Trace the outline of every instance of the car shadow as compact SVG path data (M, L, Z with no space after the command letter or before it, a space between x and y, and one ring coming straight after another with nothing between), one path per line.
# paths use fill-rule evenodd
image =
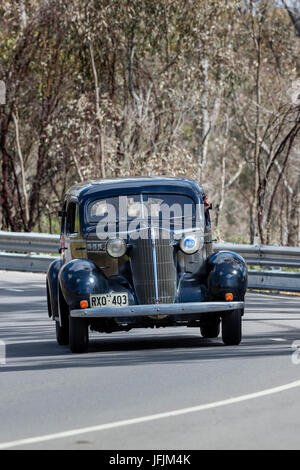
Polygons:
M80 367L114 367L136 365L171 363L200 362L210 360L220 360L228 358L247 358L265 356L277 356L292 355L291 343L300 337L296 328L286 325L280 328L274 321L285 320L283 311L273 313L272 318L265 317L251 318L251 310L260 307L259 298L247 297L247 306L244 318L245 322L264 322L271 326L273 321L276 328L272 333L263 332L255 335L245 335L242 342L239 346L224 346L221 338L205 339L200 336L199 329L169 329L150 332L145 330L107 335L92 334L87 354L71 354L68 346L60 346L56 344L54 323L47 316L47 306L44 298L29 303L28 296L23 303L12 305L10 312L6 310L0 315L4 325L1 329L1 339L7 341L6 350L7 363L0 367L0 373L19 370L41 370ZM274 299L269 298L266 306L264 300L264 313L269 314L274 307ZM288 312L289 316L293 314L293 320L300 320L299 309L295 312ZM299 299L293 299L288 306L299 305ZM41 289L32 283L31 294Z
M285 330L271 334L253 335L247 335L239 346L225 346L222 342L221 338L205 339L198 336L185 334L171 337L144 337L108 338L104 336L91 339L88 351L84 354L71 354L68 346L59 346L54 339L47 342L7 344L7 364L0 368L0 372L6 372L19 370L23 371L81 367L114 367L152 364L181 363L195 361L201 362L209 360L220 360L230 358L246 358L268 356L283 356L292 354L291 344L297 338L295 332Z

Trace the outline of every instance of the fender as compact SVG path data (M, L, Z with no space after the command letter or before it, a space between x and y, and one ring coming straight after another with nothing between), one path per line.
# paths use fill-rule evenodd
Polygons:
M112 276L112 278L107 278L101 269L88 259L73 259L67 263L60 269L59 276L59 282L62 295L70 309L75 309L80 308L80 300L86 300L89 302L90 294L98 294L114 292L128 292L129 296L129 304L133 305L136 304L133 293L126 279L120 276Z
M59 257L59 259L55 260L49 265L46 278L47 295L48 313L49 317L53 316L53 319L58 316L58 275L62 265L62 261Z
M210 256L207 260L207 265L208 275L207 284L209 296L211 299L220 300L225 300L225 293L232 293L234 301L243 300L246 292L247 286L248 275L246 262L241 256L236 253L228 251L220 251Z
M89 300L90 294L104 293L108 292L109 288L108 280L102 270L95 265L92 261L85 259L74 259L63 265L59 273L59 281L62 293L70 309L79 308L81 300Z

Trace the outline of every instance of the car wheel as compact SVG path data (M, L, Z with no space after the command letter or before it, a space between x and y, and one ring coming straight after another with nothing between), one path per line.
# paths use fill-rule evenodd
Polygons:
M237 345L241 342L242 336L242 309L237 309L229 312L224 315L222 319L222 339L225 345Z
M69 340L70 348L72 353L82 353L86 351L88 347L88 343L89 339L88 334L88 324L85 319L79 318L69 317Z
M213 322L215 323L208 324L200 327L200 331L203 338L217 338L220 332L220 325L219 321L218 323Z
M56 335L57 343L60 345L68 345L69 343L69 327L68 323L61 326L60 325L59 321L55 321L56 325Z

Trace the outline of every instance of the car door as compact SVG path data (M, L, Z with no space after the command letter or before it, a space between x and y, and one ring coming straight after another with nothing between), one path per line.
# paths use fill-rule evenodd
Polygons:
M65 240L64 261L67 262L72 259L79 258L87 258L86 244L82 237L80 222L79 209L79 205L77 200L72 199L68 201L66 213L65 232Z
M67 202L68 201L64 200L63 206L61 211L58 212L58 214L61 218L60 240L60 243L59 252L61 256L62 261L64 262L64 257L65 257L64 253L66 248L65 242L66 232L66 212Z

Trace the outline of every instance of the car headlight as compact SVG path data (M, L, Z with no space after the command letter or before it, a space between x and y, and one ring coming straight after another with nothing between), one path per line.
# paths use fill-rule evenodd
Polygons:
M106 243L106 250L109 255L114 258L118 258L123 256L126 253L127 247L125 240L120 238L117 238L113 239L109 239Z
M187 254L193 254L197 251L199 250L200 245L200 241L196 234L188 234L183 237L180 241L180 247L183 252Z

